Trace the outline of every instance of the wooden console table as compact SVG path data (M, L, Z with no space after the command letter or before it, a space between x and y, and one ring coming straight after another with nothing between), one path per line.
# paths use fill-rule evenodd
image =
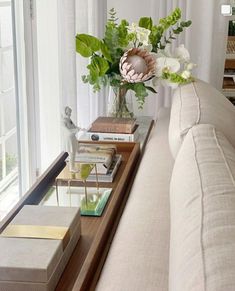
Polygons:
M117 151L122 154L123 159L117 174L113 183L100 183L101 187L112 187L113 191L101 217L81 217L81 237L65 270L57 286L56 290L60 291L79 290L94 290L97 281L107 254L109 247L128 196L136 168L140 155L140 146L136 143L117 143Z
M81 216L81 236L56 288L57 291L85 290L84 291L94 290L107 255L110 246L128 197L141 157L143 151L151 129L153 125L153 121L149 121L147 125L140 151L140 143L122 142L116 143L118 153L122 154L122 162L119 168L113 183L100 183L100 187L111 187L113 189L103 213L101 217L93 217ZM62 153L29 190L7 216L0 222L0 233L4 229L25 204L37 205L41 202L50 188L55 184L56 178L66 165L65 161L68 155L67 153ZM95 186L95 183L89 182L90 186ZM79 187L79 182L75 182Z

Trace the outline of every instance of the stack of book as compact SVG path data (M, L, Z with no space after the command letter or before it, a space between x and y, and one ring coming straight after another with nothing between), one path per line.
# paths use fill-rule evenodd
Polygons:
M131 142L136 141L139 135L138 129L138 125L135 118L124 118L104 117L98 117L92 124L90 128L87 133L88 139L95 141L127 141Z
M79 142L78 151L75 158L75 162L82 163L92 163L96 164L97 174L99 182L112 182L114 178L123 157L119 154L117 154L116 145L112 144L85 143ZM88 177L86 181L96 181L96 172L94 168Z

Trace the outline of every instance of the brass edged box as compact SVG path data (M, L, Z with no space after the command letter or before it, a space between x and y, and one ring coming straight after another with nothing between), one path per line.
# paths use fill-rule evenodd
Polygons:
M0 235L0 290L9 291L50 291L54 290L65 267L79 239L81 231L80 214L79 208L75 207L42 206L36 205L25 205Z

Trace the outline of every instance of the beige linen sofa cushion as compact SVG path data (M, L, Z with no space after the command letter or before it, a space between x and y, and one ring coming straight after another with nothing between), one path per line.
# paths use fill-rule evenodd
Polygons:
M167 131L169 124L169 109L164 109L160 112L158 121L152 131L148 142L139 168L135 178L133 186L110 249L97 286L95 291L168 291L169 251L170 227L169 192L171 173L173 166L173 162L168 145L168 140Z
M186 85L180 86L175 92L173 98L169 130L169 142L171 151L174 158L175 158L183 140L189 129L193 126L199 124L212 124L216 126L216 128L223 132L230 142L235 146L235 108L226 97L210 85L200 80L196 80L196 81Z
M171 232L170 246L169 291L235 291L235 183L234 179L235 175L235 150L225 137L211 125L204 125L193 126L186 136L176 159L173 171L170 188Z

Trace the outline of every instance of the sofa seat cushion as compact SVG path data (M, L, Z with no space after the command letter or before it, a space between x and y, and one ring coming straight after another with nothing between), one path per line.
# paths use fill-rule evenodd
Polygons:
M152 131L143 156L123 214L120 221L97 286L96 290L101 291L168 291L168 276L170 223L169 200L169 187L171 174L173 166L173 162L168 145L167 131L169 124L169 109L163 109L155 126Z
M235 146L235 108L228 99L217 90L207 83L197 79L196 81L179 87L175 92L173 98L170 122L169 131L169 142L171 151L174 158L175 158L183 140L189 129L193 126L199 124L211 124L224 133L228 140Z
M170 188L171 226L170 255L169 286L170 291L235 291L235 179L235 150L222 133L217 130L211 125L204 125L193 126L186 136L175 161Z

